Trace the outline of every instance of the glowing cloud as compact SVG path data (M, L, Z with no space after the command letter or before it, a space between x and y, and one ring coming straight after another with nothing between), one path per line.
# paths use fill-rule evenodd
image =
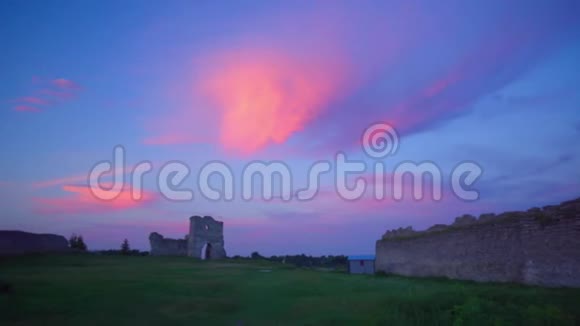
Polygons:
M82 90L81 86L73 81L61 78L48 81L44 81L39 77L33 75L32 83L36 89L35 95L23 96L9 101L17 104L12 109L19 112L39 112L43 111L36 106L50 106L66 100L74 98L77 93ZM38 86L46 87L38 89Z
M308 61L307 63L283 54L258 51L250 51L243 54L238 53L218 56L217 62L213 62L211 66L217 68L210 70L201 87L203 93L221 110L220 141L224 148L246 154L252 153L271 143L283 143L294 133L303 129L307 123L317 116L336 96L344 78L344 70L342 65Z
M89 213L116 210L121 210L139 207L152 201L156 198L154 194L150 192L143 191L141 195L141 199L133 199L132 188L125 186L118 196L112 200L102 200L94 196L92 191L88 186L76 185L64 185L61 190L75 195L62 198L36 198L35 201L39 207L38 210L44 213Z
M66 184L82 183L87 182L88 178L88 174L80 174L58 178L41 181L39 181L32 183L32 188L45 188L50 187L68 185ZM125 175L129 173L135 169L135 166L128 166L126 167L118 167L113 171L105 174L100 178L107 178L111 179L113 177L113 173ZM104 185L104 187L109 187L113 185Z

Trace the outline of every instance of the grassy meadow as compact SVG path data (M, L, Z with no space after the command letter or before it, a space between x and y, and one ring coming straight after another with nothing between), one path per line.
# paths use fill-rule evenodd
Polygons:
M419 279L389 276L348 275L344 273L301 269L265 261L234 261L204 262L182 257L141 257L71 255L67 256L37 256L0 258L0 280L12 284L12 293L0 293L0 325L288 325L497 325L569 325L580 324L580 289L549 289L501 284L489 284L431 279Z

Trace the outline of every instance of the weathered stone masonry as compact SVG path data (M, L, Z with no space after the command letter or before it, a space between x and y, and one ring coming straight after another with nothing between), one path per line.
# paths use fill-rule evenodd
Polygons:
M154 256L183 256L187 255L187 242L188 235L186 235L184 239L174 239L164 238L160 233L152 232L149 237L151 248L150 254Z
M151 248L151 255L158 256L186 256L198 258L217 259L225 258L226 254L224 245L223 228L223 222L214 220L211 216L199 217L201 216L191 216L190 222L189 232L184 239L168 239L155 232L151 233L149 237Z
M411 276L437 276L486 282L515 282L535 285L580 287L580 198L557 205L531 209L525 212L509 212L498 215L488 214L481 215L478 219L467 214L457 219L452 226L436 225L424 232L416 232L409 228L389 231L376 244L376 271Z

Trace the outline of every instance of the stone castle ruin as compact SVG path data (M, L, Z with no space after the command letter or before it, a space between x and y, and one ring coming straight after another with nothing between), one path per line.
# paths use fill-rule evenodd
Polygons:
M150 253L154 256L187 256L202 259L219 259L226 258L226 253L224 245L223 226L223 222L215 220L210 216L192 216L190 219L189 233L182 239L171 239L165 238L160 234L155 232L151 233L149 237L151 249Z
M381 239L376 242L376 271L407 276L432 276L486 282L511 282L545 286L557 286L580 287L580 198L575 200L541 208L533 208L524 212L509 212L498 215L484 214L478 218L468 215L458 217L452 225L435 225L425 231L418 232L409 227L386 232Z

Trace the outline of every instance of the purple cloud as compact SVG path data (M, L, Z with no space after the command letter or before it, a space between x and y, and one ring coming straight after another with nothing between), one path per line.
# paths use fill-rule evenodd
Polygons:
M14 110L18 112L41 112L41 110L35 107L27 105L19 105L14 107Z
M58 78L51 81L51 84L61 89L70 90L77 90L81 89L81 86L75 82L74 81L62 78Z
M35 90L36 95L23 96L10 101L8 102L23 103L22 105L17 105L14 109L15 111L24 112L40 112L41 110L36 107L37 105L47 106L56 104L58 102L67 101L75 97L82 88L79 84L70 80L61 78L52 80L47 82L37 76L32 76L32 84L36 87L42 86L42 88Z

